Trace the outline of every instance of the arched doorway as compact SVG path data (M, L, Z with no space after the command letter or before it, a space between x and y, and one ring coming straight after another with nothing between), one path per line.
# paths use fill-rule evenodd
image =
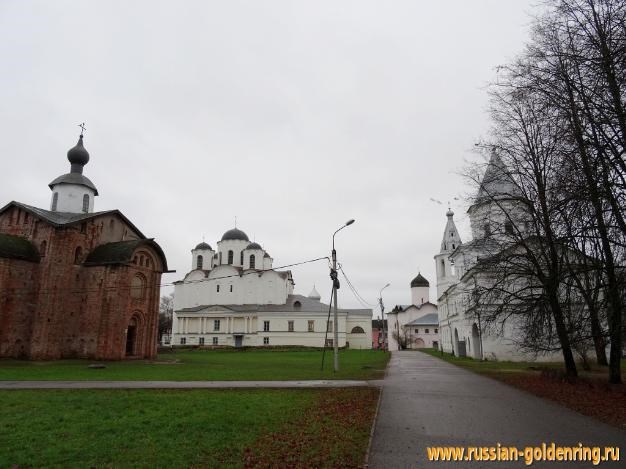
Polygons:
M423 348L425 347L425 343L423 339L422 338L418 338L416 339L415 340L415 347L418 348Z
M473 358L481 360L482 358L482 354L479 331L476 323L473 323L472 328L472 335L471 342L473 353Z
M126 333L126 339L125 356L134 356L141 355L141 349L142 351L141 342L142 337L141 330L141 320L138 314L134 314L131 318L127 326Z

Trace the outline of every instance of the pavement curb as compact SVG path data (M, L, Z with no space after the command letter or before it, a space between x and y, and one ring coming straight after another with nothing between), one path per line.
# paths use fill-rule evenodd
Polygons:
M364 461L363 468L366 469L369 467L369 458L375 430L383 393L383 389L381 386L377 404L371 427L368 444Z
M372 423L366 454L364 460L363 468L366 469L369 467L369 461L372 444L378 416L384 390L384 384L380 386L380 391L379 398L377 404L375 414ZM391 361L391 355L389 359L386 366L385 371L383 378L383 383L387 376L389 367L389 361Z

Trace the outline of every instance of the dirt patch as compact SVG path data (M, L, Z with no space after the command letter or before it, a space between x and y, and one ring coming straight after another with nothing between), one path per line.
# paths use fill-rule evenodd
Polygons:
M509 374L489 373L492 377L541 397L555 401L582 414L596 418L604 422L626 430L626 385L610 385L605 380L590 378L580 378L572 383L557 375L551 375L547 373L529 373Z
M326 467L341 468L362 467L380 390L372 388L349 388L343 389L321 390L313 405L303 410L300 418L286 424L279 431L264 435L244 451L244 468L285 468Z

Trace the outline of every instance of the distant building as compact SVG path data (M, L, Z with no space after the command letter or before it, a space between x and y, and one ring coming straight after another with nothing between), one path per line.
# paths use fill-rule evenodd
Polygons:
M250 240L244 231L234 228L224 233L215 250L204 241L191 250L192 263L191 270L182 280L175 282L174 313L171 341L173 345L194 345L238 347L247 346L303 346L320 347L333 345L332 313L327 335L329 306L321 302L321 297L314 287L308 296L294 294L294 281L291 271L280 271L272 269L273 259L261 245ZM339 347L372 348L371 309L339 309Z
M127 357L153 358L156 354L159 298L161 274L167 270L166 258L158 244L152 239L147 238L118 210L94 212L94 199L98 194L96 187L83 173L83 169L90 159L81 135L76 146L68 151L67 156L71 166L70 172L57 178L49 184L52 194L49 211L12 201L0 209L0 356L39 359L77 358L120 359Z
M383 320L379 319L372 319L372 349L387 349L387 345L385 339L386 337L386 333L388 326L386 318L383 325Z
M389 327L387 331L389 346L389 350L412 349L431 347L437 347L439 342L437 306L429 302L429 290L430 286L428 280L419 273L411 282L411 291L412 305L397 305L387 314Z

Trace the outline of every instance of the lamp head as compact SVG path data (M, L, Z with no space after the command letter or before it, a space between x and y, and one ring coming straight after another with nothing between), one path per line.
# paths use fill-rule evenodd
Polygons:
M348 226L354 223L356 221L353 219L351 219L347 221L345 225L346 226Z

